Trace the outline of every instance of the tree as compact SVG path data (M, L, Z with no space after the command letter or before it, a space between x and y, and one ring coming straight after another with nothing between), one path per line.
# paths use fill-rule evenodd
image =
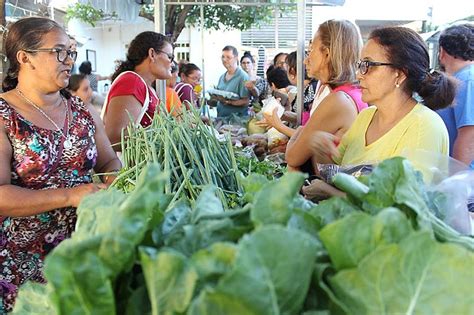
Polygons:
M204 5L204 28L218 30L223 28L228 29L234 29L245 30L254 25L258 25L267 22L273 18L274 14L275 6L245 6L233 5L229 6L215 5ZM173 42L175 42L184 28L187 26L198 26L200 23L200 5L166 5L165 18L165 33L170 36ZM154 22L154 4L143 5L139 15ZM283 12L294 10L296 6L280 6L279 9Z

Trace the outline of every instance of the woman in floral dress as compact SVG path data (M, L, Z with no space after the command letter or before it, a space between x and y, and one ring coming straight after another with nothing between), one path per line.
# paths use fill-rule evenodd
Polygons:
M19 286L29 280L44 283L42 270L45 256L63 240L71 235L76 221L76 208L83 197L106 187L114 178L104 178L104 184L92 184L92 169L100 173L111 172L120 168L120 162L111 147L98 115L90 113L86 105L77 97L70 97L60 90L67 87L77 52L69 50L70 40L64 30L54 21L44 18L33 17L19 20L10 27L5 46L10 65L7 75L3 82L4 93L0 95L0 313L11 312Z

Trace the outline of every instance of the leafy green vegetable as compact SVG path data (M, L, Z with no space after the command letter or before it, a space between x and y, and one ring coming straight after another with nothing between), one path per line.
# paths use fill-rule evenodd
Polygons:
M342 218L351 213L356 212L361 210L358 207L352 204L345 198L334 197L332 198L321 202L315 207L310 210L310 214L317 220L318 230L330 223Z
M269 181L266 177L260 174L252 174L248 176L241 179L242 184L244 188L245 193L243 198L245 202L252 203L255 196L257 192L259 192Z
M332 223L326 226L320 231L319 236L326 249L327 249L336 270L356 267L365 256L373 251L382 244L397 243L412 231L411 227L405 215L397 209L393 208L386 208L373 217L365 213L359 212L350 214L342 219Z
M222 203L216 196L216 188L211 186L207 186L209 187L204 188L202 192L198 197L196 201L195 209L192 213L192 221L195 223L205 216L225 213L223 208Z
M281 178L266 185L256 194L251 212L251 219L256 226L275 223L286 224L291 215L291 213L293 206L291 201L296 197L303 183L305 176L300 173L287 173Z
M167 208L167 198L163 198L164 184L166 177L160 170L159 165L150 165L143 171L137 183L137 189L124 199L116 192L112 192L113 198L109 201L107 193L99 194L80 205L78 223L92 225L85 227L78 225L78 232L74 233L70 239L63 241L46 259L44 273L54 289L51 298L58 307L60 314L90 313L99 314L115 314L115 302L113 288L113 281L121 271L130 270L135 260L136 246L141 243L149 227L148 223L156 216L156 211L160 212L160 206ZM91 212L100 218L109 218L109 221L93 222ZM115 213L112 218L107 214L102 214L84 207ZM117 203L121 204L117 210Z
M237 256L233 270L225 275L214 290L204 291L193 306L191 314L236 314L231 307L240 310L245 314L297 314L301 309L308 289L314 261L318 247L318 242L308 234L295 230L274 226L266 226L241 239ZM299 257L293 260L292 257Z
M234 263L237 250L237 247L231 243L215 243L207 248L197 252L191 257L193 265L198 273L200 281L208 284L215 284L219 278L230 270Z
M340 271L330 281L335 293L345 304L350 314L472 314L474 307L473 291L474 287L474 275L472 268L474 261L474 254L457 245L449 244L441 244L432 239L428 232L416 232L407 237L399 244L382 245L361 261L357 268Z
M56 310L50 300L45 298L47 296L52 293L52 287L48 284L45 285L33 282L28 282L24 285L23 285L17 297L12 315L44 315L42 314L56 315L57 314Z
M54 289L50 296L51 300L58 309L58 314L114 314L116 310L111 278L111 272L105 265L98 256L98 252L101 244L101 238L97 236L92 237L92 238L75 243L72 239L62 242L53 253L47 256L44 271L47 278L53 289Z
M166 249L159 252L153 248L146 248L142 247L140 250L140 259L144 273L150 301L152 308L152 315L181 313L185 311L190 303L198 276L193 266L187 260L185 256L178 252Z
M365 211L371 214L375 214L387 207L395 207L405 212L408 217L413 219L414 224L418 228L432 230L438 240L457 243L471 250L474 250L474 239L462 235L434 215L437 214L442 215L443 211L439 209L430 209L428 205L437 207L439 202L443 199L428 201L429 195L426 193L422 179L419 173L412 168L408 160L399 157L395 157L382 162L373 170L372 174L364 179L368 184L369 190L365 193L351 193L352 187L347 190L356 205L360 207ZM335 179L336 186L339 178L346 183L347 175L338 174ZM365 184L359 183L359 186Z

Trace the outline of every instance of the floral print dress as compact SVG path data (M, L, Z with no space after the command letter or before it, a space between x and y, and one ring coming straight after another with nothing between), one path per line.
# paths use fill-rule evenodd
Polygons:
M95 141L95 124L89 111L80 99L73 97L68 102L72 115L69 124L69 138L72 142L72 148L66 149L62 144L62 132L41 128L34 125L19 114L4 100L0 98L0 121L3 125L12 147L11 176L11 184L25 188L35 190L54 188L69 188L85 183L92 183L92 170L96 163L97 153ZM70 236L75 226L76 218L76 208L62 208L27 217L10 217L0 216L0 314L11 311L19 286L29 280L44 283L45 281L42 271L44 258L49 252L63 240ZM60 146L64 148L61 155ZM13 205L16 200L10 200Z

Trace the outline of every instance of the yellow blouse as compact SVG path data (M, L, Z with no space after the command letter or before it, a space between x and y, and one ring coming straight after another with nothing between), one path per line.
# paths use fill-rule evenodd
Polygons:
M410 112L389 131L370 145L366 145L366 141L365 136L370 123L377 110L377 107L370 107L360 113L351 127L343 137L338 148L340 153L339 158L335 158L334 162L341 165L374 164L395 156L403 156L402 151L409 152L418 149L429 151L439 154L448 155L449 149L449 139L446 127L439 115L422 104L417 104ZM423 163L423 161L411 161L417 169L417 163Z

